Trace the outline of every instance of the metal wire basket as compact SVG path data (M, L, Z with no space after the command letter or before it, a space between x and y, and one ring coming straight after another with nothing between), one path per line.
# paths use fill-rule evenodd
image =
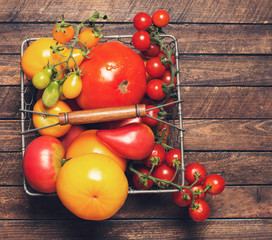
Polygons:
M178 102L172 110L171 108L171 117L167 120L170 124L169 141L169 145L176 148L180 148L181 152L181 163L178 172L177 183L183 185L184 185L185 179L184 174L185 170L184 159L184 140L183 133L182 112L181 93L180 88L181 86L180 81L178 55L178 46L177 41L175 37L171 35L160 35L166 39L167 39L173 43L175 50L175 55L177 74L177 92ZM21 87L20 93L21 99L21 129L22 133L29 129L33 128L32 115L24 110L32 110L35 103L35 89L32 85L31 81L27 79L22 69L20 69ZM177 189L172 188L166 189L158 188L154 188L147 190L141 190L135 189L132 185L129 188L128 194L142 194L165 193L170 193L180 191ZM109 36L104 36L101 42L112 41L119 41L133 49L133 45L131 43L132 35L107 35ZM38 192L30 187L23 174L23 183L24 189L27 194L31 196L52 196L56 195L55 193L51 194L43 193ZM21 134L22 145L21 150L23 159L25 150L27 145L39 135L35 132L26 136L25 134ZM40 38L28 38L23 41L21 45L21 58L25 50L31 43ZM177 124L178 128L170 127Z

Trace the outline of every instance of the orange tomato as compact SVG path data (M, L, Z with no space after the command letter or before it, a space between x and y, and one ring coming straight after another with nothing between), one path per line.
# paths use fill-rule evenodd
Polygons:
M84 57L82 53L81 49L73 49L72 56L74 58L70 58L68 62L68 65L70 69L73 69L75 65L75 63L79 66L82 62L84 59ZM64 56L61 56L60 62L66 61L70 55L72 50L70 49L65 48L61 53ZM62 63L61 66L63 68L67 67L67 63Z
M70 26L65 28L61 28L61 29L56 25L53 29L53 36L56 41L63 44L63 43L67 43L67 42L71 41L74 35L74 30L73 26Z
M39 99L34 106L33 111L58 115L61 112L71 112L71 108L64 102L59 100L53 107L49 108L45 107L42 102L42 99ZM38 132L42 135L47 135L56 137L60 137L67 133L70 129L71 125L67 124L69 125L59 125L39 130ZM53 124L60 122L59 121L58 117L42 115L43 114L33 114L33 123L36 129L37 128L38 128L46 126Z
M49 47L53 46L55 46L57 42L53 39L49 38L42 38L33 42L25 51L22 57L21 62L22 69L26 76L32 79L35 74L36 73L42 70L48 63L52 65L58 62L59 62L60 56L56 53L52 53L52 49Z
M95 153L92 153L79 156L69 160L64 164L59 173L56 186L57 190L57 195L65 207L78 217L88 220L103 220L112 217L123 205L127 197L128 191L128 182L124 173L118 165L107 156Z
M96 46L100 41L100 39L99 37L95 37L95 34L93 33L93 29L89 28L83 30L79 33L78 38L83 44L85 44L88 49L89 49ZM80 43L79 44L82 48L82 44Z
M87 130L81 133L76 137L67 150L66 154L66 158L72 158L83 155L89 153L96 153L108 156L109 157L120 166L120 168L124 171L126 170L127 162L126 160L120 157L113 152L101 142L99 140L96 135L97 130L93 129L91 130Z

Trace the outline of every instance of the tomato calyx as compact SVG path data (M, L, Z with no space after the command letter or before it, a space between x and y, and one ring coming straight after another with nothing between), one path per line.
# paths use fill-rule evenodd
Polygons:
M68 159L63 158L61 161L61 167L67 162L72 159L70 158L66 158Z

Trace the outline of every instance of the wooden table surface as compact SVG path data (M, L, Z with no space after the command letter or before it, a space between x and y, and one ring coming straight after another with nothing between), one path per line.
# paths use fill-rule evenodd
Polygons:
M0 149L0 239L185 239L272 239L272 73L272 0L207 0L195 1L191 0L169 1L162 0L154 1L101 0L55 1L46 0L34 1L1 1L0 18L1 23L0 34ZM20 126L20 115L18 111L20 107L20 45L25 38L50 36L55 22L65 13L66 21L79 22L87 18L96 10L111 17L112 22L106 25L107 34L125 34L134 32L132 21L135 14L141 11L145 11L151 14L158 9L166 9L171 17L171 24L164 30L177 37L179 46L179 62L181 74L184 125L185 131L185 164L196 161L206 165L208 174L217 173L225 178L227 186L222 194L206 198L212 210L209 219L202 223L193 222L188 216L187 209L176 206L172 201L170 194L137 195L129 195L127 201L117 214L108 220L97 222L78 219L64 208L57 197L30 197L24 191L22 181L22 168Z

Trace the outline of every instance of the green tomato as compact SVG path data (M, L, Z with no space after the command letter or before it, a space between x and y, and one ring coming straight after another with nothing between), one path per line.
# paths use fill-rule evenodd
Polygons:
M32 82L35 88L39 89L43 89L47 87L50 83L53 73L52 69L48 68L45 68L35 74L32 79Z
M42 101L45 106L51 108L49 107L53 107L58 101L60 96L60 87L58 82L54 81L52 81L45 89L42 96Z

